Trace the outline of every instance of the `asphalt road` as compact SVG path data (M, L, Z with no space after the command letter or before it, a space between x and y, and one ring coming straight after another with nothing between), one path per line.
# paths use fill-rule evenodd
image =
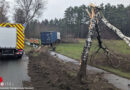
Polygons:
M3 87L1 83L0 85L0 89L3 88L7 87L11 87L18 88L23 87L23 81L29 81L30 79L30 78L27 73L28 73L28 61L29 61L27 56L26 55L22 55L24 56L20 59L16 59L12 57L11 57L0 59L0 77L4 78L3 79L4 86Z

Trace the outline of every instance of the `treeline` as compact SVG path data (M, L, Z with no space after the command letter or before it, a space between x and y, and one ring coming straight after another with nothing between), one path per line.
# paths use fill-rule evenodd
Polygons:
M89 20L86 10L87 7L84 5L83 5L79 7L70 7L66 9L65 14L63 19L56 19L48 21L47 19L43 21L40 23L36 21L32 22L28 25L28 27L26 31L26 33L28 36L28 38L32 37L32 35L37 38L39 37L38 35L41 35L39 33L43 31L57 31L61 32L63 38L64 37L69 37L82 38L86 37L86 36L88 29L88 25L85 23ZM33 31L33 33L37 32L39 34L36 35L35 33L35 35L31 34ZM36 29L37 26L38 28L40 24L40 29ZM35 29L31 27L35 26ZM31 33L29 33L30 31Z
M33 21L28 24L30 25L27 25L25 32L26 37L29 38L40 38L40 32L49 31L59 31L60 33L61 29L61 28L58 27L60 26L53 24L55 23L50 23L51 21L50 22L47 20L41 22L37 21Z
M26 31L26 35L29 39L31 37L35 38L39 38L40 36L40 32L47 31L57 31L61 32L62 36L62 37L66 37L71 38L69 37L80 38L86 38L88 30L88 23L89 18L86 11L87 7L88 6L82 5L78 7L70 7L65 10L64 18L62 19L47 20L42 21L41 23L37 21L34 21L29 24ZM110 22L111 23L120 29L125 35L130 36L130 6L125 7L125 6L121 4L116 6L108 4L106 5L101 4L100 6L104 15ZM100 26L103 27L104 27L102 31L103 34L107 34L110 32L106 31L106 27L103 25ZM107 36L110 38L113 36L109 35L104 35L104 37ZM110 33L110 34L115 35L115 34Z

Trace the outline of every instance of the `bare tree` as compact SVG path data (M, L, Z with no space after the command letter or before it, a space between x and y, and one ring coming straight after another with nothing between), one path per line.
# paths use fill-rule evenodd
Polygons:
M15 22L24 24L25 22L25 15L23 11L24 10L18 9L15 10L14 18Z
M9 8L9 4L4 0L0 0L0 23L7 22L8 20L7 15L6 17L8 9Z
M45 7L45 0L16 0L16 8L14 16L15 21L21 23L23 23L23 20L25 24L27 24L33 19L40 16L40 14L41 16ZM20 16L17 16L18 15Z

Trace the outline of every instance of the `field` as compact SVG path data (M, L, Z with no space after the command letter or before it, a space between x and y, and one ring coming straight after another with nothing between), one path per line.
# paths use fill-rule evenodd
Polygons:
M105 60L105 56L106 55L102 56L103 52L101 50L100 53L96 58L94 61L96 64L93 65L99 68L104 69L108 71L112 72L119 75L123 77L130 78L130 73L128 72L130 69L130 61L129 63L130 59L129 57L130 53L130 49L124 41L120 40L103 40L104 43L107 48L108 48L113 52L111 53L115 53L128 59L128 61L126 62L122 61L121 64L122 65L118 68L113 68L105 63L104 63L106 59ZM66 44L68 43L63 44L59 44L56 49L56 52L60 53L64 55L72 58L78 60L80 60L81 55L85 41L86 40L81 39L80 38L79 43L75 44L76 43ZM92 47L90 51L90 55L91 54L98 49L98 44L96 40L94 40L93 43ZM90 62L89 64L91 64Z

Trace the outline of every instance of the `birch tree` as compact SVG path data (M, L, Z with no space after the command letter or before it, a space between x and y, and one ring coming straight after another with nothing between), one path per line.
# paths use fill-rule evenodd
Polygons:
M97 18L98 20L97 16L100 14L97 12L97 8L92 8L91 13L88 11L87 11L89 15L90 19L90 22L88 35L86 40L85 43L81 57L81 64L80 69L77 76L78 76L78 79L81 83L86 76L86 70L87 64L89 57L89 52L91 47L92 41L93 32L94 32L97 22L98 24Z
M97 38L99 46L99 48L94 54L94 55L98 53L101 48L104 52L104 53L107 57L107 58L112 65L112 61L114 61L109 57L114 57L114 56L103 44L102 39L101 41L101 36L98 23L101 22L102 22L109 28L113 31L122 39L130 46L130 37L125 36L120 30L108 22L102 14L101 11L101 9L92 4L90 5L91 7L91 14L87 9L88 14L90 18L90 22L88 35L85 43L81 57L81 64L80 69L78 73L78 79L81 83L83 80L85 76L86 78L86 70L87 64L89 57L89 52L91 48L92 40L92 36L94 31L98 32L97 33ZM119 67L117 66L119 65L115 66L115 67ZM120 64L120 61L119 62Z
M130 37L125 36L121 31L122 30L120 30L108 22L108 20L104 17L103 16L102 21L103 23L113 31L122 39L126 42L126 45L127 43L129 47L130 45Z

